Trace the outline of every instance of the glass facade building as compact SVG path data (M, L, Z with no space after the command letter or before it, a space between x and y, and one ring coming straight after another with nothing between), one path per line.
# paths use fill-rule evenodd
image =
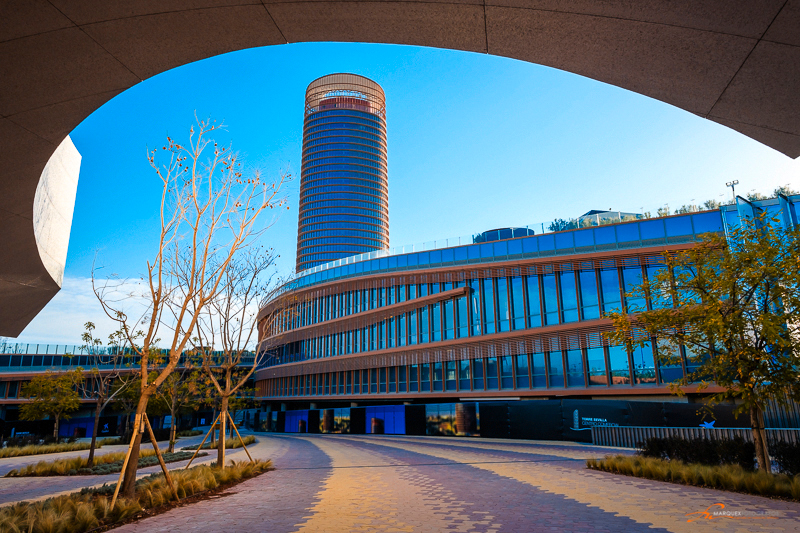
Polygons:
M725 234L743 218L765 211L786 226L797 224L800 195L726 206L716 210L570 230L550 234L518 236L450 248L369 259L301 275L262 310L262 314L279 313L282 318L261 336L273 355L266 366L256 373L258 398L283 402L419 401L432 402L502 397L537 398L619 396L640 397L670 394L669 383L691 371L699 355L683 348L670 365L660 364L655 342L634 350L609 343L604 335L613 325L602 315L615 309L630 312L666 304L625 297L630 288L663 268L662 253L692 248L704 233Z
M378 84L364 77L352 74L331 74L313 81L306 90L300 194L296 271L300 272L321 264L366 252L388 249L389 235L386 111L384 92Z

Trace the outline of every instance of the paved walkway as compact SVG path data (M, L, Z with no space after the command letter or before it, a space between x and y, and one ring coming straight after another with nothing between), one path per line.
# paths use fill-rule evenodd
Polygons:
M62 494L76 492L85 487L99 486L106 483L111 484L117 482L119 473L109 475L79 476L17 477L10 478L0 477L0 505L4 506L19 501L35 501ZM81 451L14 457L0 459L0 476L4 475L13 469L18 469L26 465L46 461L79 456L88 457L88 450ZM178 451L183 447L200 444L202 435L179 439L174 450ZM208 455L194 459L193 465L213 462L216 458L216 450L204 450ZM128 450L126 445L116 445L112 446L104 446L96 451L96 455ZM242 449L226 451L226 459L240 460L246 457ZM139 470L139 477L162 471L158 464ZM167 465L170 470L181 468L187 464L187 461L174 462ZM152 449L152 445L148 442L142 444L142 449ZM167 441L159 443L162 450L169 446Z
M158 516L117 528L119 532L170 532L177 531L303 533L374 532L553 532L731 531L735 532L800 531L800 505L783 501L613 475L585 469L585 459L618 451L589 446L521 441L425 437L318 435L259 435L259 443L253 450L256 456L273 458L277 470L238 485L214 499L180 507ZM707 510L732 512L733 518L690 513Z

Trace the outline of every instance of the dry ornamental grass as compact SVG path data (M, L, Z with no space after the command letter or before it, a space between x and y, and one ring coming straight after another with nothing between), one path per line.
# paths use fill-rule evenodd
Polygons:
M43 461L10 471L3 477L52 476L77 475L102 475L115 473L120 471L127 451L122 451L95 456L94 467L86 468L87 458L79 457L60 459L53 461ZM158 464L154 450L145 449L140 451L138 467L142 468ZM193 455L188 452L169 453L162 449L162 455L166 463L187 460ZM199 454L203 456L208 454Z
M49 444L41 445L28 445L20 447L14 447L0 448L0 459L4 458L43 454L57 453L86 450L90 448L90 443L79 443L74 443Z
M137 495L135 500L119 499L114 510L110 506L114 485L107 485L100 488L32 503L23 502L11 506L0 508L0 531L14 533L79 533L127 519L145 509L151 509L168 504L172 501L172 494L163 474L155 474L137 481ZM272 469L272 462L259 460L253 463L245 462L238 463L234 462L225 470L215 469L206 465L170 472L181 499L226 485L245 480Z
M790 476L783 474L770 474L761 470L749 471L738 465L717 465L687 464L677 460L668 461L661 459L633 456L607 456L603 459L589 459L586 466L591 469L637 477L733 491L765 496L774 496L800 500L800 475Z

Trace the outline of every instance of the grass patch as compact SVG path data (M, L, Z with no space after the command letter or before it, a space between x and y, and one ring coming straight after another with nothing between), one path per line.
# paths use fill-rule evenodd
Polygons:
M241 442L238 437L235 438L227 438L225 442L225 449L234 449L242 447ZM255 436L251 435L246 436L242 437L245 445L249 445L254 444L256 440ZM209 442L202 447L202 449L217 449L216 442L213 447ZM190 446L182 448L182 450L196 450L199 446Z
M81 492L33 503L23 502L0 508L0 531L40 533L79 533L132 518L144 510L157 508L173 502L171 492L162 474L155 474L137 481L137 496L134 500L119 499L116 507L112 509L110 503L115 485L106 485L98 489L85 489ZM248 462L234 463L224 470L213 469L204 464L190 469L170 472L181 499L213 489L245 480L272 469L271 461L257 461L253 464Z
M56 476L73 475L101 475L117 473L121 470L127 450L95 456L94 467L87 468L87 458L79 457L49 461L43 461L10 471L4 477ZM137 468L142 468L157 465L158 460L153 449L141 449ZM162 451L162 455L166 463L187 460L191 457L192 453L184 451L170 453Z
M765 496L772 496L800 500L800 475L794 477L783 474L769 474L761 470L753 471L746 470L739 465L705 465L693 463L688 464L678 460L667 461L662 459L637 456L626 456L618 455L597 459L589 459L586 466L591 469L661 481L665 481Z
M98 440L98 447L102 446L119 445L127 444L127 442L123 442L121 437L109 437Z
M4 458L44 454L68 452L86 450L90 449L90 443L76 443L45 444L43 445L29 445L18 447L14 447L0 448L0 459Z
M182 430L177 432L177 437L190 437L200 435L202 435L204 432L200 430Z

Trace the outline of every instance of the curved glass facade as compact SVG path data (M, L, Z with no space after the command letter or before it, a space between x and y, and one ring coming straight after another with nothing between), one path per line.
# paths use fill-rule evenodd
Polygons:
M382 87L369 79L351 74L332 74L315 80L308 87L306 93L296 270L300 272L326 262L354 255L389 248L388 188L385 98Z

